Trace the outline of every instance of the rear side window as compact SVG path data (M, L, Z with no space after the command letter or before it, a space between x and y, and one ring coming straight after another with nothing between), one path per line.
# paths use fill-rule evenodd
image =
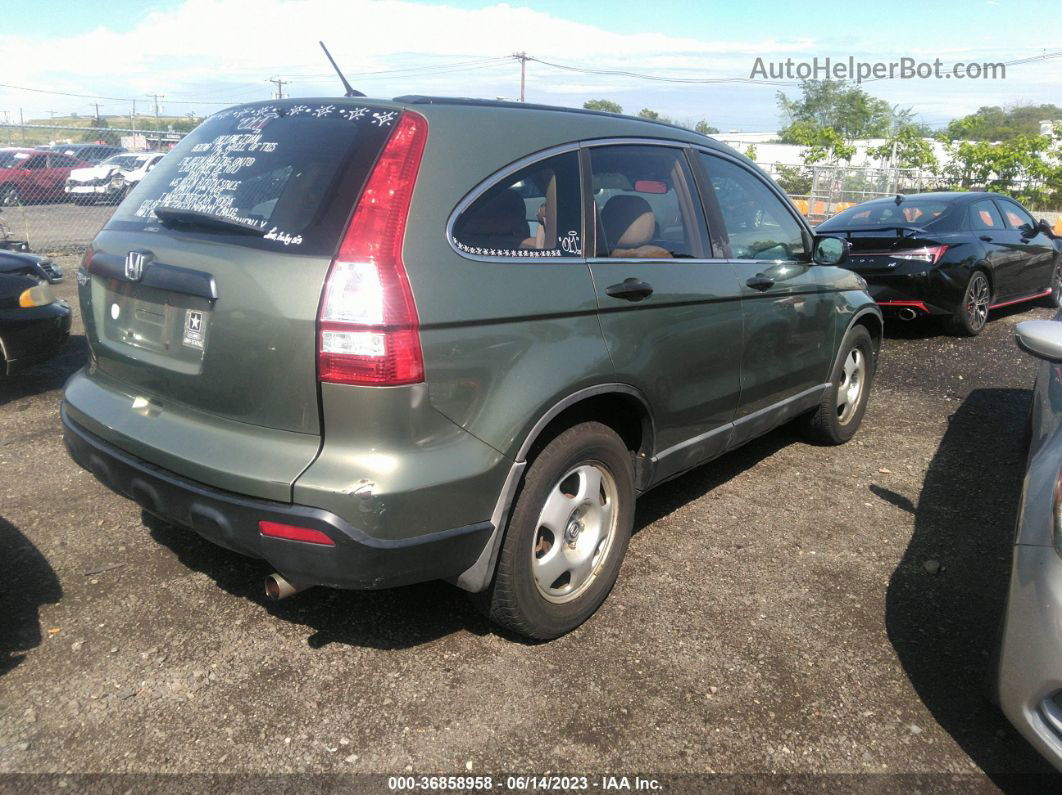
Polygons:
M705 224L683 151L666 147L637 145L593 147L590 151L596 234L596 257L653 259L703 257Z
M1003 221L994 203L990 200L982 200L971 205L970 210L970 222L972 230L1003 230Z
M235 222L262 231L262 236L226 232L223 227L199 227L192 233L238 245L286 250L303 254L331 254L373 161L400 115L397 111L345 104L305 104L292 101L224 111L206 120L164 157L133 190L107 225L107 229L167 232L153 212L158 207L195 212Z
M701 153L702 162L706 170L722 215L731 249L731 256L736 259L772 260L801 258L807 253L804 229L779 197L758 177L743 167L722 158Z
M578 155L573 151L544 159L503 178L477 198L455 219L452 230L453 244L462 252L476 256L515 258L562 257L582 257L581 230L581 198Z

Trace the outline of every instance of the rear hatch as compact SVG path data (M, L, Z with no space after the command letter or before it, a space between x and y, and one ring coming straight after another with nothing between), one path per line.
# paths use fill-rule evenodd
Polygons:
M212 116L179 144L136 186L95 241L79 279L82 308L95 365L66 391L71 417L129 452L196 480L254 496L290 500L291 484L318 453L321 432L316 364L316 316L329 266L360 189L391 129L387 109L335 101L303 101L241 107Z

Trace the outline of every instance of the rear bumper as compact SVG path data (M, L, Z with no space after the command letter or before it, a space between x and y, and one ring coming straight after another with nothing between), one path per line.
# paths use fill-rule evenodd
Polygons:
M110 489L137 502L146 511L176 526L189 528L210 541L237 552L265 560L289 580L304 585L316 585L352 589L375 589L457 576L476 561L494 528L490 521L404 539L381 539L362 532L331 512L317 508L242 496L194 482L121 451L78 425L69 416L64 403L61 412L66 446L72 458ZM261 535L258 523L264 520L318 530L334 541L334 546L287 540Z

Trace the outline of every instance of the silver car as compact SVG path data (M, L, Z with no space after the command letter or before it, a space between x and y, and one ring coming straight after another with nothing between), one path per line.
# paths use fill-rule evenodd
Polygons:
M1015 541L1011 578L1000 648L996 697L1008 719L1045 758L1062 771L1062 321L1062 312L1053 320L1032 320L1018 324L1016 334L1018 346L1041 360L1034 389L1029 454Z

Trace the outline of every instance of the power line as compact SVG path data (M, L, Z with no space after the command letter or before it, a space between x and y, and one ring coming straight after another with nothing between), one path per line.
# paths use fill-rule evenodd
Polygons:
M267 80L266 82L273 83L276 87L276 91L273 99L280 100L284 99L283 86L289 84L291 81L280 79L278 76Z

